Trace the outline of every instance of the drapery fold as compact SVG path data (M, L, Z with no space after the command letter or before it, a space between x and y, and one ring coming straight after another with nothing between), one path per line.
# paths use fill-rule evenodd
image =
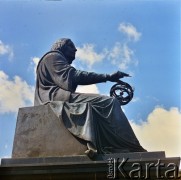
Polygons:
M63 121L66 128L75 136L81 139L92 143L96 149L98 153L131 152L141 152L145 150L140 144L135 135L126 117L121 109L120 105L117 99L106 96L94 95L89 96L86 94L73 94L71 99L74 99L74 103L64 102L58 101L50 102L50 105L57 116L61 117Z

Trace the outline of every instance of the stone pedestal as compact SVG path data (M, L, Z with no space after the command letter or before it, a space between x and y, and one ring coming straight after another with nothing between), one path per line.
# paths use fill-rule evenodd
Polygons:
M100 180L111 179L160 179L169 179L167 178L175 179L179 178L178 174L180 161L180 157L166 158L164 152L146 152L124 153L119 153L103 155L99 154L92 159L83 154L87 148L86 144L72 135L65 127L60 114L60 117L54 112L49 104L41 106L24 108L19 109L13 147L12 158L1 160L0 171L0 180L50 180L61 180L59 179L68 180L86 179L89 180L96 179Z
M94 180L117 179L169 179L179 179L179 175L178 175L180 159L179 157L170 158L166 158L164 152L146 152L142 153L129 153L102 155L97 155L94 160L90 160L86 155L57 157L31 158L22 158L2 159L0 169L0 179L3 180L50 180L48 179L55 180L86 180Z
M18 114L14 140L12 155L13 158L17 158L40 157L49 157L47 156L53 157L67 155L79 155L83 154L87 148L83 141L73 136L65 127L62 120L61 116L59 117L56 116L49 104L44 105L33 107L20 108Z

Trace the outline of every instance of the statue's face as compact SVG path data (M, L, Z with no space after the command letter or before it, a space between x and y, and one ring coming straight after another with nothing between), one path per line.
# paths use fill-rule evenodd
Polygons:
M70 65L75 58L75 55L77 50L73 42L72 41L68 41L66 44L65 49L64 47L64 52L63 53L68 61L68 62Z

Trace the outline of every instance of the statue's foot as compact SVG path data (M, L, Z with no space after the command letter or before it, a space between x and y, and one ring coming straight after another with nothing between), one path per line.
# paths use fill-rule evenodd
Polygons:
M91 159L92 159L96 156L97 152L96 152L91 149L89 149L85 151L85 154Z
M92 159L96 156L97 152L97 151L93 144L89 142L87 144L88 150L85 151L85 154L91 159Z

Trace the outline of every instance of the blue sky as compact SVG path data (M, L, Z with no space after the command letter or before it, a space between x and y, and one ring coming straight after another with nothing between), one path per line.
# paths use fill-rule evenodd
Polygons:
M35 79L35 75L34 71L40 57L49 50L53 42L62 37L68 37L74 42L78 50L76 58L73 64L76 68L99 73L111 73L118 70L131 74L132 78L124 78L124 80L134 86L135 90L134 100L123 108L138 138L143 146L150 151L165 150L168 156L180 156L181 149L179 128L181 128L181 123L180 66L180 0L140 0L136 1L126 0L103 0L97 1L86 0L38 1L26 1L10 0L8 1L0 1L0 158L11 156L17 113L19 107L32 106L34 93ZM90 86L77 88L79 92L88 92L104 94L108 95L111 87L114 84L109 82Z

